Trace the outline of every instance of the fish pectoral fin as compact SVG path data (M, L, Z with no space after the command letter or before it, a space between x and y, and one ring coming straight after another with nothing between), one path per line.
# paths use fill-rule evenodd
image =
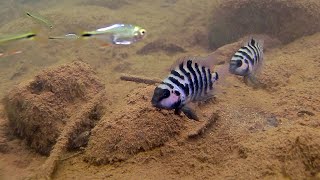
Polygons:
M199 119L194 110L187 106L185 106L181 108L181 111L190 119L194 120L199 121Z
M266 85L260 82L253 74L248 74L250 75L244 76L244 82L249 86L253 87L254 88L258 88L256 89L261 88L265 88L266 86Z
M174 112L176 115L181 115L181 109L180 108L176 108Z

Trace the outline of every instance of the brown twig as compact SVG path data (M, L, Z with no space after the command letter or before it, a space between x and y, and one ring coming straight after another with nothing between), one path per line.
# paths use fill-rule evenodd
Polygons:
M150 78L136 76L123 74L123 75L120 76L120 79L126 81L132 81L138 83L142 83L150 85L158 84L162 82L161 80L155 78L149 79Z
M205 133L205 131L209 128L216 122L219 117L217 114L213 113L207 120L203 122L198 126L190 132L188 133L187 137L188 139L192 139L196 138Z

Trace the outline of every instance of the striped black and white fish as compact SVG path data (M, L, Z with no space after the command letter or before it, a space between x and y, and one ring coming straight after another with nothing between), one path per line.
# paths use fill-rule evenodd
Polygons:
M175 109L175 113L180 114L181 110L189 119L199 120L198 119L197 115L186 105L190 102L197 101L201 100L210 95L210 93L213 89L213 85L218 78L218 73L216 72L212 73L210 69L195 58L184 58L176 67L171 70L171 72L167 78L163 80L163 82L155 88L154 93L152 99L152 105L158 108L167 109Z
M248 42L235 53L231 59L229 69L230 73L241 76L243 76L246 83L250 82L249 81L255 85L260 82L258 82L255 77L255 74L260 67L261 67L263 59L263 42L257 40L253 38L251 38Z

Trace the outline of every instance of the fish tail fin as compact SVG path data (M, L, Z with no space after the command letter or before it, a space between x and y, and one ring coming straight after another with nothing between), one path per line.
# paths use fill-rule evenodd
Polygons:
M215 69L215 73L212 74L212 78L215 78L216 84L220 87L215 87L215 91L219 93L220 92L222 91L223 87L227 88L232 86L232 84L228 79L228 78L233 75L229 72L229 64L227 63L224 64L215 66L214 71Z
M64 39L75 40L79 40L86 39L89 32L88 32L85 31L81 28L76 27L75 30L71 31L70 31L67 33L63 35L57 36L50 36L49 39L54 40Z
M49 36L48 38L52 40L66 39L75 40L79 39L80 37L75 33L68 33L62 36Z
M227 63L226 63L219 65L215 66L215 70L218 74L219 81L224 81L228 76L232 75L229 70L229 64Z
M214 82L219 80L219 76L218 72L214 72L210 75L212 76L211 81Z
M80 28L76 27L73 31L69 31L69 32L63 35L54 36L50 36L49 39L52 40L61 40L65 41L64 40L68 41L68 43L72 43L72 47L73 47L77 49L80 47L83 42L82 40L85 39L82 36L82 34L85 32Z

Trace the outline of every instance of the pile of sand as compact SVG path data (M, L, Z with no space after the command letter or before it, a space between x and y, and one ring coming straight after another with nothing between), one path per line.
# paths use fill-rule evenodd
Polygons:
M213 114L212 108L205 106L201 106L202 109L198 111L198 115L202 117L200 122L192 121L182 114L181 116L174 114L173 110L158 110L151 105L152 94L154 90L155 86L148 86L145 88L141 88L134 91L125 99L125 104L118 112L114 112L114 114L106 114L93 130L89 140L88 146L86 149L85 160L96 165L111 163L125 160L140 152L148 151L163 145L168 141L177 138L193 138L204 132L210 125L219 118Z
M17 86L6 96L4 100L5 108L8 118L11 131L16 135L26 140L30 147L42 154L49 154L50 151L60 133L68 122L68 118L82 110L79 108L98 93L104 90L104 85L99 81L92 68L90 68L87 64L80 62L75 62L70 64L64 65L53 69L45 70L35 77L31 82ZM74 138L83 131L92 128L96 119L97 121L97 112L92 112L92 118L90 118L75 131L76 134L70 139Z
M209 40L210 48L215 49L223 45L233 42L241 37L250 34L266 34L274 36L283 42L287 43L305 35L309 35L318 32L320 29L320 22L318 21L320 14L319 7L320 9L320 2L316 0L267 0L263 1L247 0L225 0L213 10L212 22L209 28Z
M158 111L151 106L151 99L154 86L149 86L149 87L133 92L126 100L126 105L122 107L120 111L115 114L106 114L92 131L86 151L86 160L94 164L103 164L125 160L137 153L142 151L146 151L162 145L172 137L180 132L186 119L180 117L176 115L171 111Z
M319 116L320 108L319 83L320 77L318 56L320 44L319 45L320 34L318 33L312 36L299 39L294 42L280 48L270 49L265 54L265 62L260 74L258 74L258 79L266 85L266 89L253 90L245 85L240 77L235 77L228 78L234 86L228 88L226 96L221 95L221 99L225 100L219 107L228 107L221 111L227 115L226 122L221 126L230 128L232 133L229 134L234 141L236 148L226 155L233 158L221 160L222 164L217 165L217 169L224 165L229 167L221 172L221 177L225 177L228 175L235 178L272 178L276 177L280 178L301 179L308 177L315 177L320 171L320 146ZM221 55L228 53L228 47L233 48L231 44L218 49L222 52ZM234 151L238 152L236 157L233 156ZM220 133L215 135L219 137Z

